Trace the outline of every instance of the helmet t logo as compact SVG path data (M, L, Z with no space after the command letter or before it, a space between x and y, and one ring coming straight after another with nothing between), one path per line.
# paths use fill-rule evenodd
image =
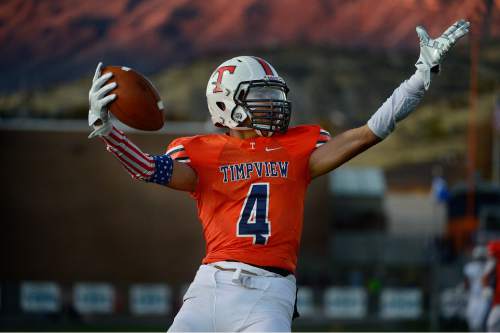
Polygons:
M218 75L217 76L217 81L212 83L215 84L215 89L214 87L213 93L216 93L223 92L223 89L221 88L221 84L223 76L226 71L232 74L234 73L236 66L222 66L224 67L220 67L216 70Z

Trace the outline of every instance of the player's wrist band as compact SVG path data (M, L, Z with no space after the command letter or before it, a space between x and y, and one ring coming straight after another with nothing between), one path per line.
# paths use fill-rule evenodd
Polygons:
M168 155L161 155L159 156L153 156L155 167L154 173L152 175L147 181L148 182L156 183L161 185L165 185L169 184L172 177L173 171L173 164L174 166L173 159Z

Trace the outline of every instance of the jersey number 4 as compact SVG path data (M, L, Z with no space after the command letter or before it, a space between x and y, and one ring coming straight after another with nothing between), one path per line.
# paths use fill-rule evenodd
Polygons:
M271 231L271 224L268 219L269 201L269 183L253 183L250 188L241 211L237 226L237 237L253 237L253 244L265 245L270 237Z

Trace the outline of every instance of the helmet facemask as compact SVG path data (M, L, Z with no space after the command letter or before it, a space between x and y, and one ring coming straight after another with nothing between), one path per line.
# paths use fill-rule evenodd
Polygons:
M254 80L252 81L245 81L240 83L234 96L236 105L242 107L248 115L248 119L246 123L241 125L253 128L260 135L265 136L269 136L275 133L286 133L290 121L291 111L291 102L287 100L288 89L285 83L277 80Z

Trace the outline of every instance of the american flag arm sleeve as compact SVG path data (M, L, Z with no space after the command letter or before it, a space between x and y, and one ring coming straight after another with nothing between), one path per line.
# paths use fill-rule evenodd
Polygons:
M172 175L173 169L173 162L170 156L165 155L157 156L152 156L143 152L133 143L132 143L124 133L113 126L111 132L106 136L100 136L106 145L106 149L115 156L132 178L148 182L152 182L164 185L168 184Z

